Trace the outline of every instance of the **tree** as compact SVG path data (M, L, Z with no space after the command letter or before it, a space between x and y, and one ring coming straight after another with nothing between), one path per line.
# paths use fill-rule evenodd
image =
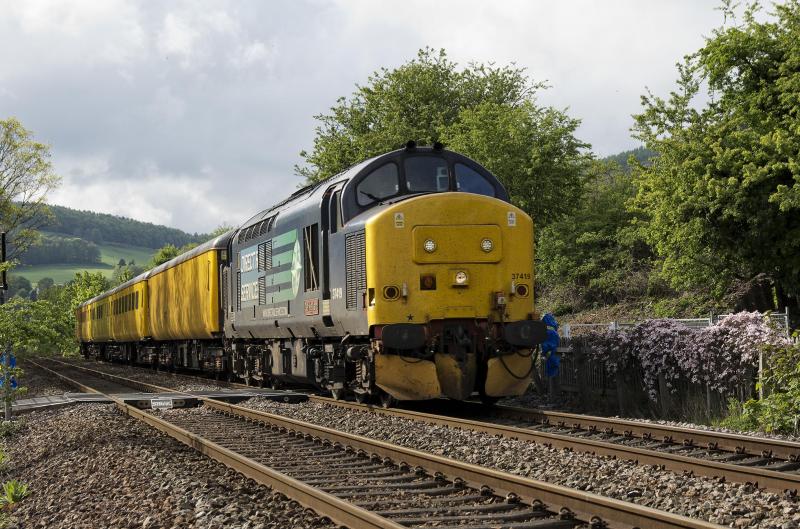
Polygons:
M208 235L208 240L212 240L226 233L235 227L225 223L221 224L211 232Z
M117 264L118 267L122 267L126 266L126 261L123 259L125 258L120 258L120 259Z
M546 222L568 211L573 201L563 199L581 193L581 173L588 158L581 152L589 146L573 137L579 121L568 117L563 111L538 106L534 96L545 85L530 81L524 69L481 64L470 64L462 69L448 59L444 49L438 52L426 47L419 51L415 59L393 70L383 68L370 76L366 85L358 86L350 98L340 98L329 114L314 116L318 123L312 152L300 152L307 165L295 170L309 182L316 182L333 175L362 160L398 148L412 138L422 145L440 141L475 158L496 174L508 186L514 201L540 222Z
M616 161L594 161L591 166L587 179L586 192L577 203L575 212L558 220L542 230L537 248L536 260L537 282L550 291L556 291L563 309L581 310L594 305L603 305L646 296L650 285L650 272L653 266L652 253L648 245L639 237L634 225L636 215L626 210L626 203L634 197L635 189L630 174L624 171Z
M72 280L64 286L62 301L65 305L69 313L73 313L76 308L82 303L110 289L111 285L108 279L100 272L91 273L87 271L84 271L76 274Z
M127 265L115 267L113 272L111 281L113 285L119 285L132 279L145 271L145 267L136 265L132 259Z
M150 264L150 268L158 266L178 256L180 253L179 249L175 246L171 244L167 244L156 251L151 260Z
M147 268L153 268L170 260L182 254L191 250L199 245L198 243L188 243L179 248L178 248L171 244L167 244L155 252Z
M53 279L48 277L42 277L37 283L37 289L41 293L43 293L54 286L55 283Z
M458 121L443 130L441 138L450 148L476 159L499 178L508 191L512 202L534 218L539 229L573 210L583 191L584 183L583 176L588 166L589 157L581 153L588 145L575 138L574 133L580 121L569 117L565 113L551 108L538 108L529 100L517 106L484 101L472 108L466 108L460 112Z
M15 274L9 274L8 281L8 290L6 293L6 299L9 299L15 296L19 291L25 291L25 294L20 297L26 297L32 288L31 282L23 276Z
M649 166L639 165L633 169L638 191L635 207L651 216L641 231L663 259L662 271L675 287L708 286L720 294L735 282L751 284L764 275L770 279L781 306L800 304L800 129L797 125L800 109L800 4L795 0L776 6L771 21L756 21L757 4L746 8L739 24L729 3L724 5L726 19L735 23L715 30L702 48L679 64L677 87L666 100L649 93L642 97L643 112L635 117L634 134L658 154ZM772 291L753 298L749 308L772 309ZM700 105L697 97L705 84L709 101Z
M23 127L19 121L13 118L4 120L0 120L0 228L9 234L9 259L17 259L36 239L38 229L45 224L50 217L50 213L45 201L46 195L59 184L60 178L52 172L49 147L34 140L31 132Z

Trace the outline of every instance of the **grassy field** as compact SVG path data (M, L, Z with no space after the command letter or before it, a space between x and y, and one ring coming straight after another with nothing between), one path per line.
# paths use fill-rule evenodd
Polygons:
M101 252L101 258L102 264L90 266L88 265L58 264L27 266L20 266L14 269L11 274L25 277L33 284L37 283L41 278L48 277L53 279L56 283L61 284L71 280L75 274L82 271L99 272L110 278L117 263L122 259L127 263L133 260L139 265L146 265L156 250L132 246L113 244L105 245L98 245Z

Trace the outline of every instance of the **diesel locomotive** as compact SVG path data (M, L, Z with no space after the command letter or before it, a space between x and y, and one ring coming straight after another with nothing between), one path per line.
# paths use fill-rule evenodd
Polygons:
M535 348L546 338L546 328L533 309L533 224L531 218L509 202L508 194L497 178L475 161L439 146L417 148L411 141L405 148L368 159L329 179L300 190L236 228L86 302L77 309L76 335L85 356L172 368L196 369L262 386L306 385L330 392L338 399L351 394L358 400L377 398L384 402L438 398L467 399L477 393L486 400L524 393L532 375Z

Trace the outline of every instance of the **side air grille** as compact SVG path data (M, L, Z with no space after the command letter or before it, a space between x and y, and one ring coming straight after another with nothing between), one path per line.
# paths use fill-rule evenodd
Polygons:
M355 233L347 234L345 242L346 278L346 307L349 311L358 309L358 300L360 291L366 290L366 276L365 233L363 230Z
M272 269L272 240L260 244L258 248L258 271L264 271Z
M236 285L236 312L241 311L241 272L237 270Z
M266 304L266 280L265 276L258 277L258 291L259 305L263 305Z

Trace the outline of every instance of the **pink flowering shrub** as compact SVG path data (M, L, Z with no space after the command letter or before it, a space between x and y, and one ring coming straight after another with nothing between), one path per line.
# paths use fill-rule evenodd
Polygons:
M632 369L638 370L649 398L656 402L659 392L659 381L663 380L667 390L673 393L688 383L707 385L711 389L724 395L729 394L738 386L752 381L758 365L759 352L765 347L785 345L789 341L758 312L741 312L726 317L716 325L699 329L693 329L673 320L661 319L648 320L630 329L588 333L577 340L591 359L601 363L611 376Z

